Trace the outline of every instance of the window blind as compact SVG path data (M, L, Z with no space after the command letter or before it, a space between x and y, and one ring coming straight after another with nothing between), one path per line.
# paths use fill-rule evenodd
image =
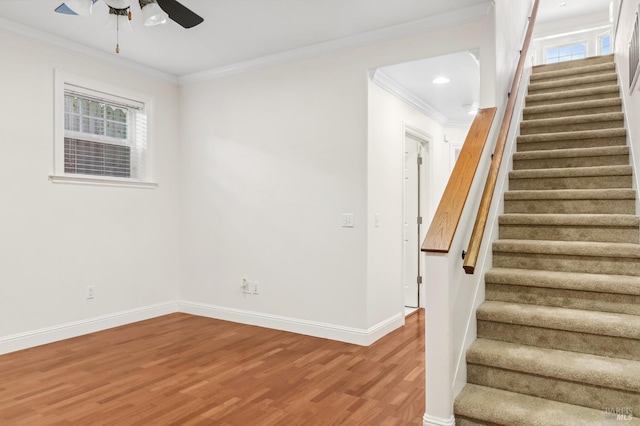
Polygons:
M64 174L75 174L119 178L144 179L146 170L146 154L147 136L146 116L143 103L93 90L65 84L64 97Z

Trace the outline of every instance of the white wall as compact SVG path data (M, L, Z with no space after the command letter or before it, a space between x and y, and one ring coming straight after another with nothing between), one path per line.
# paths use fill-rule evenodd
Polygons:
M633 92L629 92L629 53L628 48L632 33L635 15L639 10L640 1L636 0L624 0L619 8L620 16L615 37L615 53L617 70L619 77L620 91L623 98L628 136L628 142L631 148L632 158L632 162L634 166L634 174L636 181L636 188L640 188L638 183L640 167L640 124L637 117L640 117L640 82L636 84L635 88Z
M506 0L498 0L495 7L496 71L496 93L497 105L502 105L506 104L506 96L511 87L513 77L520 55L527 27L528 18L531 13L533 4L533 0L518 1ZM500 118L502 113L497 116Z
M148 307L177 300L178 197L179 179L177 160L179 156L178 88L172 84L34 42L0 31L0 51L3 55L0 70L0 140L3 160L0 175L0 343L10 341L11 336ZM150 124L151 161L158 186L155 190L114 187L53 184L47 179L53 170L53 136L54 68L151 95L154 103ZM87 285L95 286L95 300L85 300Z
M479 47L482 53L492 56L490 19L484 19L456 27L374 44L220 79L186 85L182 91L184 170L185 189L182 207L185 226L180 297L214 316L235 315L235 319L264 324L275 318L283 329L309 325L305 332L356 341L354 335L376 338L375 329L387 331L403 323L399 310L400 285L392 281L399 260L400 239L375 238L372 220L373 213L385 211L387 201L383 195L369 201L370 194L386 194L389 189L392 199L398 199L401 186L390 190L388 186L368 190L380 180L390 182L382 170L369 169L386 161L369 151L367 132L368 69ZM386 244L396 245L380 280L368 268L374 252L383 254ZM261 295L243 296L239 289L242 277L262 283ZM341 213L355 213L355 228L341 228ZM398 213L383 214L383 222L391 224ZM494 75L485 73L484 82L492 89Z

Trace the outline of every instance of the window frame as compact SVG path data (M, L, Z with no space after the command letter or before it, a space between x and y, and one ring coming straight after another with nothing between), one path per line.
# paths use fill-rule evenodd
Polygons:
M610 31L607 31L602 33L597 36L597 56L601 56L606 54L603 54L603 47L602 43L605 37L609 37L609 47L610 53L613 53L613 38Z
M152 180L152 143L151 130L152 100L150 96L123 88L56 69L54 73L54 118L53 171L48 178L54 183L63 183L150 188L155 188L159 185ZM119 177L66 173L64 160L65 152L65 95L68 90L75 91L82 96L92 97L116 104L140 110L147 115L146 140L146 146L143 151L145 168L144 176L128 177ZM107 142L108 136L92 138L90 134L81 133L88 136L86 140L102 142ZM139 153L137 148L132 147L131 158L137 157Z
M543 64L553 64L560 63L566 61L551 62L547 62L548 56L548 51L554 49L559 49L564 47L583 46L585 50L585 58L588 57L589 51L589 44L587 40L579 40L581 41L576 41L554 45L545 46L543 53Z

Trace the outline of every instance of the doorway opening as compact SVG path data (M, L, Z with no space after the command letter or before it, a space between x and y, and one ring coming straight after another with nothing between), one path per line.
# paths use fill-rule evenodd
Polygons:
M403 208L403 289L405 314L411 313L416 309L424 306L422 286L424 273L424 267L420 248L424 234L423 218L428 206L428 183L426 167L429 163L429 148L431 137L415 127L405 124L404 129Z

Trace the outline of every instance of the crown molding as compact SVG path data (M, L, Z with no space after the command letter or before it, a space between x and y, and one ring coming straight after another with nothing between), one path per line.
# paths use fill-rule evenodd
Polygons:
M385 72L378 68L373 74L372 81L398 98L432 119L438 124L443 127L445 127L448 121L448 117L438 111L433 107L418 97L395 80L388 76Z
M471 119L467 121L457 120L453 120L448 117L437 110L435 108L418 97L399 83L390 77L380 69L376 69L372 74L371 78L373 82L401 100L433 120L442 127L453 128L468 128L471 122Z
M362 46L376 42L434 31L440 29L476 21L487 17L492 7L492 1L486 1L481 4L448 12L412 22L384 28L336 40L314 44L300 48L241 62L181 76L177 79L181 85L200 82L264 68L289 62L321 55L340 50Z
M177 86L179 82L178 77L121 57L116 56L51 34L26 26L4 18L0 17L0 31L4 31L21 37L30 40L69 52L79 54L106 63L124 68L166 81Z

